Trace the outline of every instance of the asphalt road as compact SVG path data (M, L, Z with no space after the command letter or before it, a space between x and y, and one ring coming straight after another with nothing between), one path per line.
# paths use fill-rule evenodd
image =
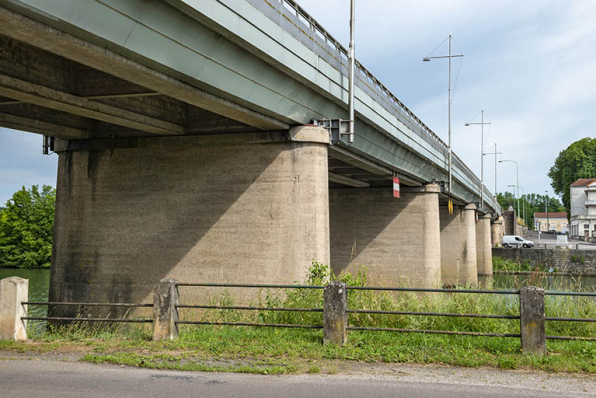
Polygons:
M467 379L457 375L463 371L444 367L437 372L429 367L421 367L412 373L400 371L391 376L382 375L272 376L165 371L76 363L14 359L2 359L0 363L0 397L30 397L59 398L80 397L90 398L101 397L166 397L170 398L185 397L257 397L261 398L298 397L339 397L343 398L364 397L406 397L411 398L426 397L455 398L472 397L476 398L505 396L509 398L530 397L552 398L596 396L596 382L590 378L528 374L516 372L503 372L503 377L487 376L487 372L496 372L479 369L467 370Z
M538 231L528 231L528 239L534 242L536 246L535 245L534 249L544 248L545 243L549 249L555 248L557 241L557 235L551 234L542 233L539 240ZM574 249L579 244L578 248L581 250L596 250L596 244L582 241L574 239L569 239L568 242Z

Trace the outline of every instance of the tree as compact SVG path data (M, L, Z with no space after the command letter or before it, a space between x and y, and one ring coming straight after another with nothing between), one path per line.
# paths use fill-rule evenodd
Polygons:
M578 179L583 178L596 178L596 139L585 138L571 144L568 148L560 152L548 174L552 181L551 184L555 193L562 197L564 206L568 211L570 208L570 185Z
M36 268L43 267L49 267L51 263L55 201L55 189L44 185L40 191L37 185L33 185L29 191L24 187L15 193L12 198L7 201L5 209L0 213L0 267Z
M523 217L523 211L524 205L526 210L526 224L530 229L534 229L534 212L545 212L545 207L546 195L541 195L532 193L524 195L520 198L520 214L516 215L519 217ZM512 193L510 192L497 193L497 200L505 212L512 205L517 211L517 202ZM549 213L556 212L564 212L565 210L560 201L555 197L548 197L548 209Z

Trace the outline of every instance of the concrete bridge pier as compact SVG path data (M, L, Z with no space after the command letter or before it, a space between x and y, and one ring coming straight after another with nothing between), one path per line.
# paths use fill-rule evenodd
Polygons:
M402 187L401 198L393 198L391 189L384 188L346 189L330 189L331 267L336 274L346 271L356 275L360 266L366 266L368 270L368 280L372 285L389 286L402 286L433 287L440 283L441 273L440 266L441 262L439 219L439 187L433 183L422 187Z
M441 267L442 277L442 283L445 285L460 285L465 284L478 285L477 272L476 237L475 215L476 207L472 203L464 207L462 206L455 206L453 210L453 214L450 215L446 206L440 208Z
M150 302L153 289L161 279L171 278L184 282L246 282L246 275L255 283L290 283L304 279L312 261L329 262L329 223L327 154L329 138L327 130L313 127L304 127L287 131L198 136L136 138L63 142L59 150L59 164L50 301L95 302ZM117 308L100 309L88 308L95 315L122 316ZM59 307L54 315L76 315L77 308Z
M504 235L505 228L504 227L504 219L501 215L497 219L492 222L491 227L491 238L493 247L502 247L502 239Z
M477 266L478 276L485 276L493 274L492 263L492 247L491 224L491 214L478 215L478 222L476 222L476 244Z

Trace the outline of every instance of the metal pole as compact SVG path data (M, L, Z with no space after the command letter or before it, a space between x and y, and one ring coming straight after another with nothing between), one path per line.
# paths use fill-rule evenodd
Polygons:
M518 164L519 163L515 162L516 166L516 176L517 194L517 206L518 214L517 216L519 217L520 208L519 193L519 173Z
M483 164L484 154L483 149L484 151L483 144L484 141L483 138L484 114L484 110L482 108L481 115L482 113L481 120L481 181L480 185L481 195L481 208L482 210L484 206L483 175Z
M548 195L547 191L545 191L546 195L545 205L545 209L547 218L547 222L546 231L549 231L550 225L549 221L548 204Z
M353 144L354 138L354 121L355 117L354 104L354 85L355 51L354 37L355 21L355 0L351 0L350 32L349 55L349 129L348 142Z
M497 143L495 143L495 179L495 189L494 194L496 198L497 192Z
M449 74L448 103L448 162L449 184L449 192L452 192L452 158L451 135L451 70L452 48L452 35L450 31L449 38L449 55L448 59L449 67Z

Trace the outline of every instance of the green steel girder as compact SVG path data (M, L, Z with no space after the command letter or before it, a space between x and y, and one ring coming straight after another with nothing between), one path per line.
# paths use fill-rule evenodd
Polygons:
M255 111L292 125L307 124L313 119L332 118L347 119L347 77L342 71L342 60L322 56L283 29L281 25L252 4L259 0L0 0L0 5L92 43L103 46L130 59ZM386 100L366 87L366 78L361 77L356 92L356 140L347 149L399 172L403 172L423 182L447 180L445 151L422 139L383 104ZM468 171L455 167L453 195L465 202L479 202L478 184ZM492 196L486 197L488 208L499 209ZM265 8L279 0L262 0Z

